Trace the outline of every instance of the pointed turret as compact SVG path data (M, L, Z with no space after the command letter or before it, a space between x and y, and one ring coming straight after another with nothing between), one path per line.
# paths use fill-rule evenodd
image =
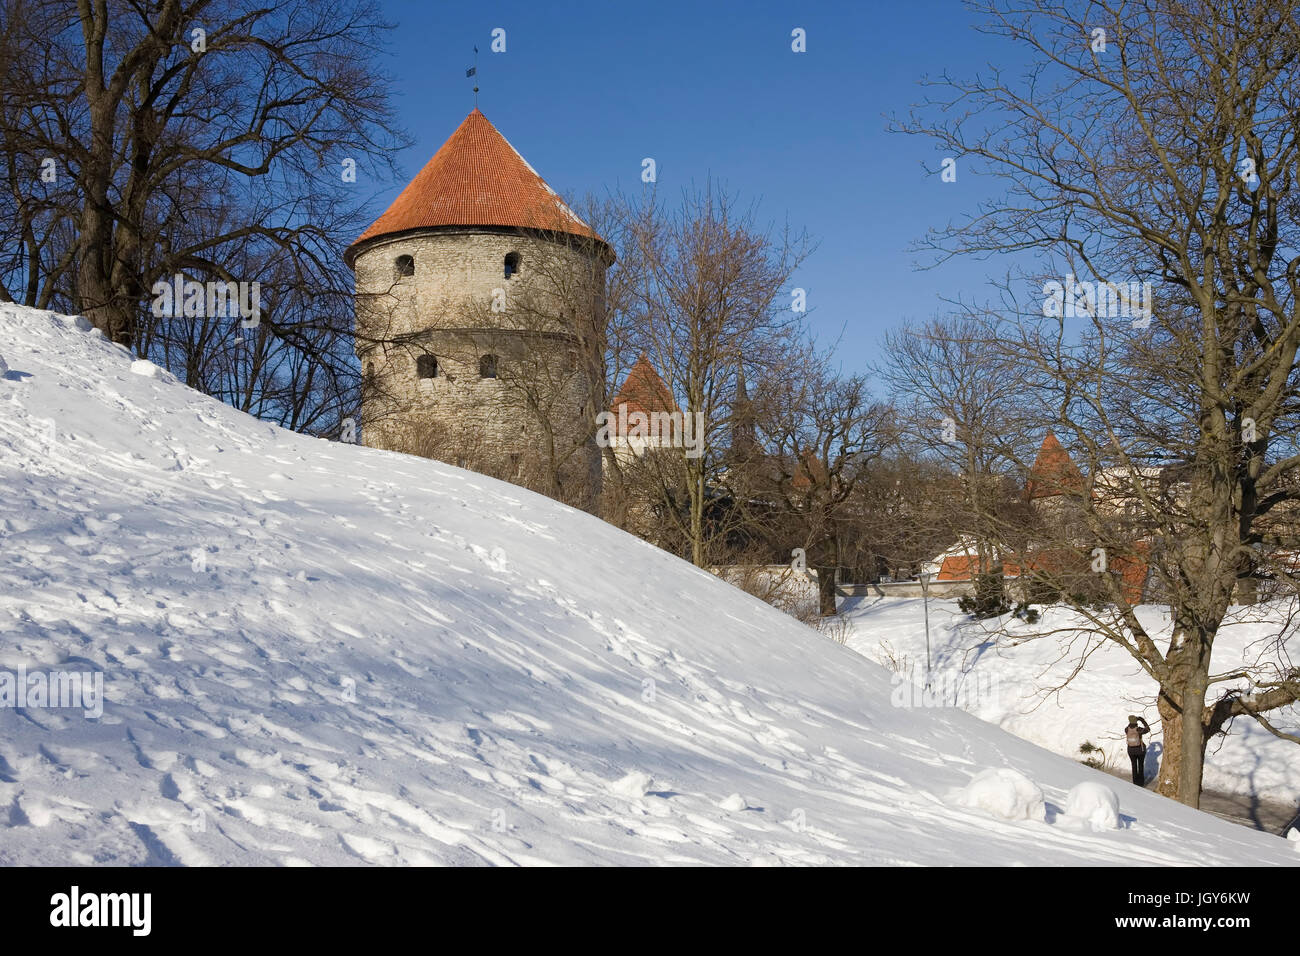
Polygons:
M1045 437L1029 474L1026 486L1026 497L1031 500L1067 495L1080 496L1084 494L1086 486L1083 476L1053 433L1049 432Z
M567 234L596 241L607 255L609 248L587 223L576 215L476 107L388 208L343 254L350 266L361 249L372 240L416 230L453 226L506 227Z

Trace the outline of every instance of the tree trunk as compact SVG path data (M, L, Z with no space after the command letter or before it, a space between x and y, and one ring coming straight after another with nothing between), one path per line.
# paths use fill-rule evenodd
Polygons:
M1189 686L1182 689L1181 699L1191 705L1185 709L1177 705L1171 697L1172 688L1162 689L1157 704L1163 731L1163 748L1156 792L1195 808L1199 808L1205 751L1208 738L1203 723L1205 691L1203 686L1198 694L1193 687Z
M702 471L691 476L690 525L690 530L692 553L692 563L699 567L705 567L704 554L704 483Z
M1194 681L1191 686L1184 689L1180 733L1179 801L1194 808L1199 808L1202 783L1206 736L1202 719L1206 690L1204 681Z
M1233 597L1235 603L1242 605L1254 605L1260 602L1259 591L1259 579L1252 575L1238 578L1236 588Z
M1156 701L1161 720L1163 736L1163 748L1156 788L1158 793L1175 800L1179 800L1182 749L1181 742L1181 715L1171 699L1162 691Z
M833 566L827 567L815 567L818 582L819 604L819 612L823 617L837 614L835 583L837 569Z
M112 224L108 209L107 191L98 183L88 184L80 222L78 271L77 276L77 307L110 341L130 346L130 332L123 325L121 316L115 314L107 257L112 246Z

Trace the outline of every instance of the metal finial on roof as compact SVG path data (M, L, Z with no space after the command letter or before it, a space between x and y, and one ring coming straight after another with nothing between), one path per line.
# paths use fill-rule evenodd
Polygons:
M475 84L473 88L474 96L474 105L476 110L478 106L477 99L479 89L477 82L477 66L478 50L476 45L473 47L475 56L474 65L472 68L466 70L466 78L475 77Z

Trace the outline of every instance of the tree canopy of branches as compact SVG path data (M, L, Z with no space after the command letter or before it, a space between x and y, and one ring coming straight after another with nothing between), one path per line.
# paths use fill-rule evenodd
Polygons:
M892 408L871 399L865 376L841 376L831 367L828 356L809 353L803 362L789 365L780 376L761 380L754 396L754 413L760 444L768 453L748 464L752 478L744 484L773 506L770 535L778 535L785 545L803 548L809 566L817 570L820 614L836 614L835 586L837 570L847 562L846 545L853 525L864 517L855 507L857 487L894 445L895 433Z
M247 0L10 0L0 11L0 60L6 73L0 116L0 299L84 314L109 338L173 370L184 382L245 410L296 429L328 434L355 404L359 377L350 351L350 278L340 260L340 244L364 228L364 201L391 169L391 150L402 144L388 100L387 80L374 65L387 27L371 0L290 0L272 5ZM207 283L246 283L242 305L252 305L249 287L256 282L258 309L237 311L206 294ZM205 286L193 309L160 299L156 284L173 285L176 276Z
M1023 519L1006 493L1008 476L1016 473L1022 460L1028 431L1023 399L1024 384L1023 371L991 336L987 324L970 315L936 319L922 326L889 333L884 340L882 377L896 400L903 406L906 423L904 442L913 453L939 464L956 479L956 494L938 502L933 516L946 522L954 540L962 536L972 543L981 568L993 569L1003 548L1015 535L1013 530Z

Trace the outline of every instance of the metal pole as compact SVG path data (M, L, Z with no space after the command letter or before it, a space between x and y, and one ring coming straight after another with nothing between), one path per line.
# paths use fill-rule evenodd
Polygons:
M922 576L923 602L924 606L925 628L927 657L926 676L926 682L925 686L928 691L930 685L931 663L930 632L928 618L928 577L923 571Z

